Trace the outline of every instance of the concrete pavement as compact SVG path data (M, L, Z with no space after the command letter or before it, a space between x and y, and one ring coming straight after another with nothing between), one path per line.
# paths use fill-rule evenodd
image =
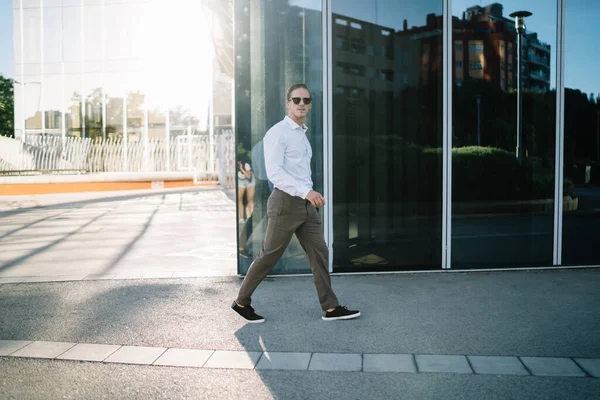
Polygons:
M63 386L67 398L77 398L68 376L98 374L107 385L125 375L138 376L148 387L122 379L153 398L195 397L182 387L190 384L200 390L198 398L221 388L221 395L213 398L248 398L248 383L260 398L479 398L487 392L496 394L486 398L551 398L590 399L600 392L600 379L594 377L600 362L600 317L598 285L600 270L581 270L418 274L332 277L334 287L343 303L360 308L363 315L357 320L334 323L322 322L312 279L305 277L271 279L262 283L255 295L254 306L268 320L260 325L247 324L228 308L241 282L235 277L210 277L187 279L0 284L0 348L11 341L42 341L22 355L38 358L48 345L62 344L45 356L57 357L84 344L108 346L95 362L0 357L2 375L16 378L13 368L31 374L58 368L67 374L25 377L26 388L4 378L10 384L0 387L7 394L26 394L41 399L32 388ZM96 398L111 392L92 383L77 387L77 393ZM264 360L296 366L297 370L262 368L259 363ZM181 367L159 366L161 358L174 349L180 349L171 363ZM241 369L226 358L233 356L252 359ZM144 358L143 365L121 365L138 356L138 349ZM124 348L128 351L119 362L109 358ZM128 388L122 398L141 398ZM161 391L166 387L183 386L175 391ZM10 354L27 349L24 343ZM405 370L411 364L402 359L408 357L415 369ZM335 361L335 355L350 358ZM192 360L201 365L185 365Z
M221 189L184 189L155 191L74 195L48 195L0 198L0 282L42 281L122 278L127 279L234 275L236 271L235 236L235 205Z
M235 214L232 199L219 190L182 190L113 195L97 194L74 197L38 196L27 199L6 199L0 217L0 398L77 398L336 399L535 399L600 399L600 307L600 269L538 271L464 272L388 275L336 276L331 279L342 304L359 308L363 314L357 321L323 322L311 277L270 278L260 285L252 303L267 320L263 325L246 324L229 307L241 283L235 274L235 255L225 252L234 247ZM66 282L33 282L54 280L68 273L79 279Z

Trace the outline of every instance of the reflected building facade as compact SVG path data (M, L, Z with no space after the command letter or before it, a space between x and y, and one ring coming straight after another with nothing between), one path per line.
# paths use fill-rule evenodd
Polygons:
M556 223L563 211L570 216L577 212L577 193L570 178L556 173L565 155L556 152L565 134L556 131L557 83L553 50L560 27L556 25L559 8L556 0L541 8L535 3L472 5L454 1L452 15L443 15L444 0L394 2L343 0L266 2L241 0L235 3L236 130L240 157L255 156L263 134L285 114L285 87L303 81L311 87L317 113L309 117L309 138L316 158L312 164L316 190L324 190L330 201L322 220L331 254L331 272L353 272L453 268L497 268L560 265L562 246L556 241L562 234ZM240 226L242 249L239 272L244 274L262 243L266 221L258 216L270 192L267 180L261 190L257 182L254 216ZM307 261L299 247L292 245L273 273L309 272ZM522 59L517 58L517 35L514 21L507 16L517 7L527 9L543 20L532 18L523 36ZM517 139L517 95L523 97L522 136L523 160L514 157ZM520 61L522 85L517 91L517 68ZM452 44L445 48L450 33Z
M579 44L599 38L594 23L579 23L582 14L599 15L600 7L583 0L515 1L478 5L456 0L445 15L446 0L373 0L237 0L233 1L99 0L13 1L15 73L15 136L40 134L145 143L156 141L186 144L185 136L204 136L220 126L235 128L237 161L251 168L255 190L238 190L238 273L244 274L261 248L267 223L266 202L273 188L265 174L262 139L267 130L285 116L285 91L292 83L305 82L315 100L307 124L313 156L311 165L315 189L329 200L322 217L333 272L352 272L527 267L600 264L593 239L600 224L598 209L600 165L600 107L597 71L581 65L594 65L593 56ZM273 273L309 273L308 260L295 237ZM522 58L517 57L517 34L510 13L521 10L531 11L523 37ZM517 63L521 64L522 87L517 88ZM522 99L522 119L517 121L517 99ZM524 153L521 160L514 156L518 141ZM177 169L175 154L165 169Z
M454 55L455 59L454 68L455 81L459 83L468 78L489 80L495 86L503 90L512 90L516 88L516 69L517 61L515 24L514 20L503 15L503 5L499 3L494 3L487 6L473 6L464 11L462 19L453 20ZM522 87L526 90L546 92L550 89L550 61L551 46L540 41L536 32L527 31L524 35L523 46Z

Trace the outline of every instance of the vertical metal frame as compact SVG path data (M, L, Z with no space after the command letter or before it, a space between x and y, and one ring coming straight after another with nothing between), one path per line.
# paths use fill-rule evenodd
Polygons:
M25 111L26 99L25 80L24 65L24 21L23 0L20 0L19 7L20 29L20 54L21 88L21 121L22 125L21 140L23 143L26 139L26 115Z
M103 0L102 3L102 13L101 17L102 23L101 33L102 39L101 51L102 63L102 89L101 93L102 97L102 135L104 143L103 144L105 145L107 137L106 136L106 122L107 118L106 111L106 71L106 42L105 11L105 1Z
M326 202L324 209L324 234L329 252L328 262L329 268L329 272L333 272L333 204L333 165L332 161L333 153L332 144L333 140L332 101L332 70L331 66L332 54L332 13L331 0L322 0L322 32L323 76L323 141L324 195Z
M41 132L43 136L46 133L45 108L45 75L44 62L45 64L44 55L44 0L40 0L40 66L41 70L40 79L40 99L41 125Z
M562 265L563 198L564 172L564 105L565 67L565 40L566 32L565 28L566 14L566 0L557 0L557 4L556 57L556 117L555 158L555 193L554 218L553 265Z
M85 71L85 23L84 19L85 15L84 10L85 4L84 0L80 0L80 18L81 22L80 31L81 58L80 65L80 89L81 93L80 98L80 115L81 121L80 125L81 129L81 137L86 138L86 100L84 92L85 84L85 79L84 75Z
M65 93L65 67L64 44L61 47L61 105L61 131L62 145L64 149L66 145L66 116ZM64 19L64 8L61 8L61 43L65 44L64 43L65 36L64 27L65 26Z
M442 211L442 269L451 269L451 238L452 216L451 209L452 201L452 52L453 48L452 29L452 0L443 0L443 112L443 161L442 166L443 170Z

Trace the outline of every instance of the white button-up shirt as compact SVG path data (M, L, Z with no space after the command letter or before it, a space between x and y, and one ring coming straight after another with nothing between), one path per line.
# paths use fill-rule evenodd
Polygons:
M299 126L287 115L283 120L273 126L266 134L263 140L265 166L268 179L272 182L273 186L293 196L297 196L305 199L313 186L311 174L310 162L312 155L312 150L306 134L307 129L306 125Z

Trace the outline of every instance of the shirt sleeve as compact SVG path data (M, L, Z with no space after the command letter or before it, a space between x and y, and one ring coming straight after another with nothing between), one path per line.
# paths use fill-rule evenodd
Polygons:
M281 137L277 132L268 132L263 140L265 164L267 176L274 186L293 196L297 196L305 199L311 188L301 184L284 170L283 166L285 151L285 144L282 142Z

